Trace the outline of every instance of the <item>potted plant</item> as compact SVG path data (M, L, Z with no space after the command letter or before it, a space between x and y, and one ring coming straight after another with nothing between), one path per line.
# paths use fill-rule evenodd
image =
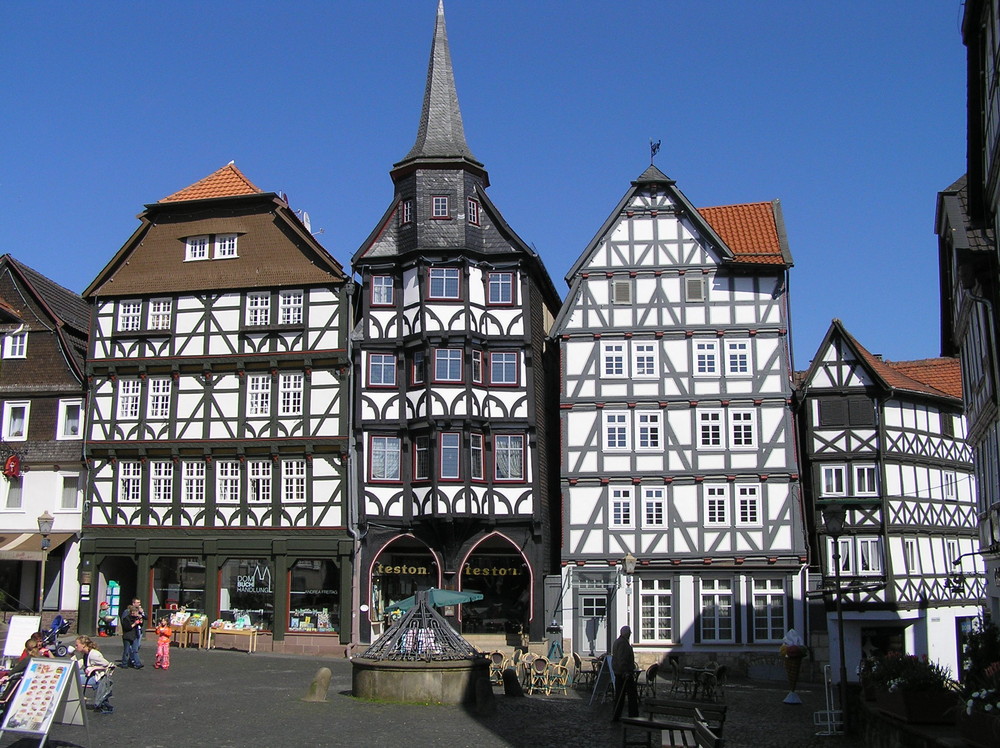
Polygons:
M959 715L959 732L968 743L981 748L992 748L1000 744L1000 630L993 624L980 621L966 641L964 653L967 664L962 686L965 707Z
M952 679L948 668L922 657L895 652L891 652L886 655L872 658L868 680L875 692L877 707L882 712L911 723L924 724L948 724L954 722L958 712L957 685Z

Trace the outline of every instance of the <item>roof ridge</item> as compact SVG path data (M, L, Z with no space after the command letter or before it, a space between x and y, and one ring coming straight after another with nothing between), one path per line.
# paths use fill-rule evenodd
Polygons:
M263 191L251 182L235 165L234 160L209 175L186 187L158 201L160 203L238 196L263 193Z

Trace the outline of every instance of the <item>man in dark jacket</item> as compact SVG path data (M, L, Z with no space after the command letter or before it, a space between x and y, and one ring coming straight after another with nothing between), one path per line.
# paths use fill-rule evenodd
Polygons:
M121 618L122 622L122 631L124 647L121 667L125 668L132 667L140 670L143 666L139 658L138 647L142 629L143 617L141 608L133 604L127 608Z
M620 630L620 635L613 645L612 652L612 666L615 677L615 706L612 721L616 722L620 720L626 696L629 704L628 717L638 717L638 697L635 676L635 661L633 648L629 640L631 630L629 626L623 626Z

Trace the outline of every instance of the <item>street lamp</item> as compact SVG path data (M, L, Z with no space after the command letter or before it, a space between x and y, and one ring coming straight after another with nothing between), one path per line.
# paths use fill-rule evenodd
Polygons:
M37 519L38 528L41 535L41 546L42 556L40 569L39 586L39 599L38 610L40 615L42 614L44 602L44 590L46 563L50 542L48 536L52 531L54 522L54 518L46 509Z
M626 577L626 605L627 623L631 628L632 622L632 606L631 601L633 577L637 563L637 559L631 552L627 552L623 560L623 566Z
M841 558L839 538L843 533L846 520L846 507L841 504L830 504L823 507L822 511L826 534L833 538L833 551L832 558L835 570L835 587L834 595L837 620L839 665L839 695L840 699L844 732L848 733L848 713L846 696L847 690L847 674L845 657L844 624L841 594Z

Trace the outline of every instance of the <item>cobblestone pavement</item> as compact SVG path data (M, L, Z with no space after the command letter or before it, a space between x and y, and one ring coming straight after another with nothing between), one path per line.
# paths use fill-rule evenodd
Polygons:
M406 705L361 701L351 697L351 666L347 660L328 660L223 651L172 650L172 667L165 672L152 668L152 649L143 648L148 664L144 669L119 671L115 678L113 715L88 713L90 740L84 727L54 725L47 745L99 748L175 748L191 746L210 748L242 748L246 746L435 746L489 748L514 745L548 748L621 745L621 728L610 724L611 704L590 703L590 693L507 698L497 689L495 714L483 717L461 707ZM741 682L730 684L724 700L730 705L724 734L729 748L861 748L861 741L840 737L816 737L812 719L813 712L822 706L822 692L810 686L800 690L803 706L787 706L781 702L787 692L776 684ZM326 703L309 703L301 701L317 669L322 666L331 668L333 676ZM37 746L39 741L8 732L0 740L1 748ZM112 640L104 654L119 657L120 640Z

